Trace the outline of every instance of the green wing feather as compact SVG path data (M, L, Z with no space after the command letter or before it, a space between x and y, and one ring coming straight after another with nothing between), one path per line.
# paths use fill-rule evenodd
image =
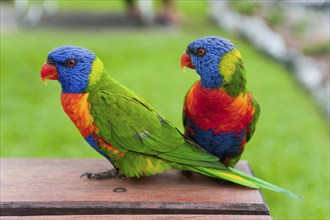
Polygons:
M218 162L218 158L212 155L207 153L202 149L185 138L172 124L162 117L145 102L129 90L109 77L99 81L104 85L91 91L88 100L91 105L91 113L94 119L94 123L99 127L99 131L98 135L117 149L122 152L127 152L132 151L138 153L155 156L159 158L188 165L208 167L227 170L225 166Z
M247 135L246 143L247 142L251 139L251 138L254 133L256 126L256 124L259 118L260 114L260 106L254 96L251 94L252 95L251 102L251 103L255 110L254 111L253 119L248 128Z

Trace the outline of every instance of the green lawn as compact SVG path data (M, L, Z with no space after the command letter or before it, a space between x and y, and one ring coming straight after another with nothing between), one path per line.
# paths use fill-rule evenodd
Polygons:
M246 42L234 35L222 31L217 27L206 22L205 5L200 2L187 6L182 1L179 5L185 15L193 16L197 9L202 9L201 18L193 17L193 20L186 21L182 29L176 31L147 29L124 31L78 31L72 32L50 29L27 30L13 33L2 33L1 38L1 157L101 157L84 142L77 130L62 110L59 99L60 87L56 81L49 81L47 86L43 85L39 75L40 68L46 58L48 52L58 46L71 44L86 47L95 52L102 60L113 77L145 98L164 116L182 130L181 119L181 112L184 94L198 77L193 70L180 71L179 59L187 44L194 39L208 35L217 35L230 38L242 53L248 73L248 87L253 91L261 105L262 112L255 135L247 146L243 159L248 160L257 176L288 189L304 198L302 201L294 199L278 193L264 191L265 198L271 210L271 214L274 219L303 218L316 219L329 218L329 132L328 121L320 112L309 95L300 88L286 69L258 52Z

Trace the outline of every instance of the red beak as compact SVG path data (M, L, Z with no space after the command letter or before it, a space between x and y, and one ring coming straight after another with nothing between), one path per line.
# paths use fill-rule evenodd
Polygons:
M192 63L190 55L185 52L185 54L184 52L180 60L182 70L184 71L184 67L189 67L187 68L195 69L194 65Z
M46 84L46 80L49 79L54 80L58 80L58 73L56 67L53 65L51 65L46 63L44 64L43 65L41 69L40 75L44 84Z

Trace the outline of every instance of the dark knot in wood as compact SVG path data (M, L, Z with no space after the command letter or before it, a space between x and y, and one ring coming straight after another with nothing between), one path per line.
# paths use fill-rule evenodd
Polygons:
M127 191L127 189L123 187L117 187L113 189L113 192L119 193L123 193Z

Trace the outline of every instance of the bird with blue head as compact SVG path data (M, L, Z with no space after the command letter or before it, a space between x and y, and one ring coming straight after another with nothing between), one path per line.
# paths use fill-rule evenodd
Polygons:
M260 106L252 94L246 89L246 73L241 55L232 43L227 39L215 36L208 36L196 40L190 43L187 48L180 61L182 68L187 67L195 69L200 78L190 89L187 93L185 97L183 112L183 121L185 129L185 135L194 141L206 150L219 158L219 160L227 166L233 167L239 160L244 150L244 146L250 139L254 133L256 124L260 114Z

